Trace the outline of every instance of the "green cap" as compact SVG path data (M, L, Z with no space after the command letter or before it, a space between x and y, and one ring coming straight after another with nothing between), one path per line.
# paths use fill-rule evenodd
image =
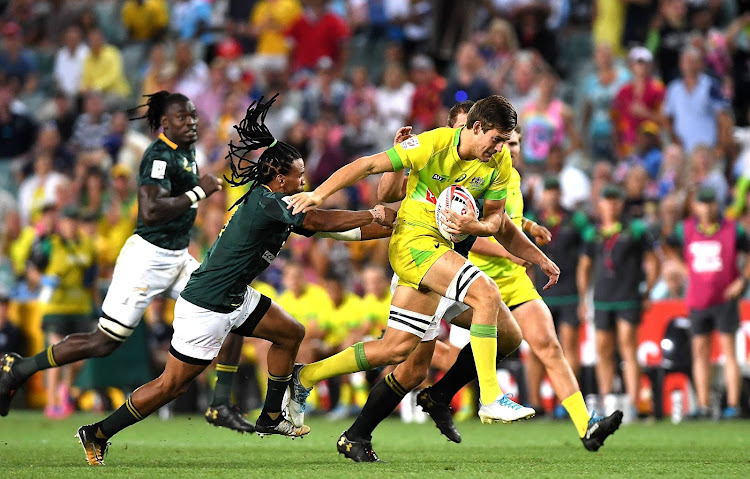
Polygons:
M618 199L622 200L625 199L625 194L623 190L618 186L614 184L608 184L602 189L601 193L601 197L607 199Z
M545 190L552 189L560 189L560 182L558 177L554 176L547 176L544 180L543 187Z
M705 203L709 203L717 201L717 196L715 190L710 188L704 187L700 188L696 196L697 201Z

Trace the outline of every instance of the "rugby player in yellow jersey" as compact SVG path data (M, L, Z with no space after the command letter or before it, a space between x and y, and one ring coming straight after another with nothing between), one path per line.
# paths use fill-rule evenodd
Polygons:
M383 339L357 344L341 353L313 364L295 366L288 410L293 422L300 423L304 415L304 403L313 385L324 379L361 370L403 362L424 339L433 343L439 323L433 316L442 295L474 307L474 313L470 330L473 355L480 387L480 418L485 422L512 421L533 416L533 409L521 407L501 392L495 372L498 329L519 330L493 281L470 262L453 251L453 244L442 237L437 228L434 211L436 199L443 190L452 184L466 186L474 197L485 195L484 216L480 221L472 215L461 215L448 211L445 226L450 233L495 236L512 253L539 266L551 278L545 288L557 283L559 269L503 214L511 168L510 153L503 147L517 123L516 111L505 98L495 95L478 101L467 114L467 127L457 129L440 128L412 137L388 151L358 159L340 169L314 191L293 196L289 206L295 212L306 211L318 205L333 193L369 175L410 168L406 197L401 206L389 247L389 258L394 271L400 278L393 297L388 325Z
M469 259L496 282L503 298L511 311L532 351L542 362L557 394L570 416L585 447L592 451L598 450L606 438L619 427L622 417L620 410L605 418L592 418L586 409L577 380L564 356L555 332L551 314L526 273L526 264L511 257L499 244L491 239L478 238L469 253ZM393 411L405 393L423 382L428 372L431 350L420 347L408 360L397 367L392 376L374 387L360 415L352 426L339 439L338 448L340 453L357 462L378 460L370 441L375 427ZM431 416L442 433L455 442L461 442L461 437L453 422L448 404L461 388L476 378L470 343L460 353L455 363L439 382L419 393L417 403ZM520 175L513 167L506 205L506 211L511 219L543 244L551 239L550 231L523 217L523 199L520 188ZM459 326L469 323L472 312L463 304L443 298L435 315ZM379 198L391 201L400 199L397 195L400 177L384 177L379 186ZM510 150L514 165L519 161L521 137L517 128L506 145ZM510 354L518 344L505 341L498 344L500 354ZM408 133L402 130L397 140L403 140Z

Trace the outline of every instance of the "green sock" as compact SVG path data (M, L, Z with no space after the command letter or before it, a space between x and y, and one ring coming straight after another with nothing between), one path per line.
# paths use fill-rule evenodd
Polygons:
M131 398L128 398L122 406L112 414L94 426L98 426L97 436L103 435L105 438L109 438L124 429L142 420L143 416L138 411L133 404Z
M20 379L24 381L36 372L54 367L58 367L58 364L55 362L52 350L53 346L49 346L49 347L36 355L28 358L23 358L15 363L13 367L13 372Z
M219 363L216 367L217 379L215 386L214 395L211 405L213 408L221 405L230 405L234 377L238 369L238 365L228 365Z
M272 414L278 414L281 410L282 400L291 378L291 374L283 377L276 376L269 374L267 391L263 408L263 412L269 415Z

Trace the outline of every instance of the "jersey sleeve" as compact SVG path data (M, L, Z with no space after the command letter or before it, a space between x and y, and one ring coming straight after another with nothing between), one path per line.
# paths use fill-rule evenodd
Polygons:
M155 185L166 190L171 194L170 165L170 158L168 153L151 152L143 158L139 169L138 186Z
M267 217L275 221L283 223L300 229L306 215L306 213L292 214L292 209L287 209L292 197L278 194L272 195L263 195L262 199L263 210Z
M427 164L434 152L434 144L433 131L429 131L409 138L401 143L386 151L395 171L399 171L405 168L409 168L419 171Z
M484 198L488 200L504 200L507 196L507 191L511 176L512 168L510 154L508 148L504 147L500 154L500 158L498 162L497 172L494 176L493 179L488 188L484 193Z

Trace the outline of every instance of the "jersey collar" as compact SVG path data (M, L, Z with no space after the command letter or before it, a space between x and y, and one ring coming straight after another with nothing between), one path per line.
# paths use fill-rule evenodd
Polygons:
M158 137L159 139L165 143L171 148L175 151L178 147L178 145L170 140L163 132L161 132Z

